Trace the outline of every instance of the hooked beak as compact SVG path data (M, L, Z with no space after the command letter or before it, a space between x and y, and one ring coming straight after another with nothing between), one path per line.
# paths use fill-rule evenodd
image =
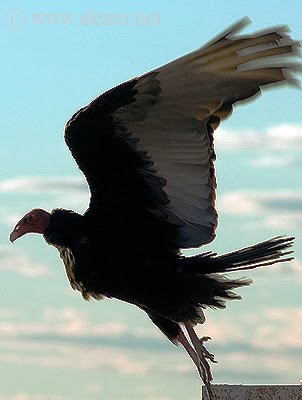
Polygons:
M14 241L24 235L26 232L22 230L21 225L20 227L19 222L15 227L13 231L11 233L9 237L9 239L13 244L14 242Z
M19 220L14 229L11 233L9 238L12 243L17 239L28 233L38 233L43 234L48 226L50 222L50 218L51 214L44 210L40 209L34 209L29 212L25 214L23 218Z

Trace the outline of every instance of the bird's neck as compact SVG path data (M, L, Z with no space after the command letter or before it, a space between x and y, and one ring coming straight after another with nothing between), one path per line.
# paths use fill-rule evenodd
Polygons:
M76 242L83 231L83 216L72 211L63 209L54 209L51 214L50 221L49 225L45 231L43 236L48 243L56 246L60 246L69 247Z

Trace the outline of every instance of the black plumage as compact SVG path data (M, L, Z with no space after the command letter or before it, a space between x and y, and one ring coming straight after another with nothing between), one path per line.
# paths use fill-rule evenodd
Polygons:
M291 67L283 57L295 55L298 44L292 41L283 28L258 33L253 36L237 37L236 33L247 21L242 21L204 47L156 70L111 89L77 112L68 122L65 129L65 140L75 160L87 179L91 194L89 207L83 216L68 210L56 209L50 214L42 210L33 210L19 222L11 236L12 241L28 232L41 232L48 243L57 247L63 260L72 287L80 291L85 299L111 297L123 300L140 307L173 343L181 343L194 361L203 380L208 387L212 378L208 362L214 358L194 335L193 324L204 322L203 310L207 307L224 308L225 300L241 298L232 290L250 284L249 280L227 278L219 273L255 268L290 259L288 249L292 244L292 238L278 237L251 247L220 256L213 253L206 253L191 257L182 257L180 248L196 247L214 240L217 223L217 212L215 208L216 186L214 163L215 157L213 133L221 120L230 114L235 103L253 96L265 85L292 80ZM184 336L181 325L185 325L193 348Z

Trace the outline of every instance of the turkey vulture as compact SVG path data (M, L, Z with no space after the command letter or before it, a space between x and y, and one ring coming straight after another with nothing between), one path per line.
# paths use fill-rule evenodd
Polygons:
M290 260L289 250L294 238L279 237L221 256L211 252L184 258L179 249L201 246L214 240L218 217L215 207L215 178L213 133L221 121L230 114L235 103L253 97L264 85L293 81L294 66L286 58L295 54L299 44L291 39L283 26L247 36L237 36L238 31L247 23L246 19L237 23L205 46L166 65L124 83L104 93L74 114L65 126L65 140L75 160L87 179L91 194L89 207L83 215L68 210L57 208L50 213L41 209L35 209L26 214L17 224L10 236L12 242L29 232L42 233L47 243L57 247L65 265L67 275L73 289L80 291L85 299L115 298L134 304L144 311L165 335L175 344L181 343L194 362L201 378L209 390L212 377L209 361L214 361L214 356L203 346L208 337L198 338L194 330L194 325L205 321L203 310L207 307L224 308L226 299L240 299L233 289L251 284L251 280L226 278L223 273L254 268Z

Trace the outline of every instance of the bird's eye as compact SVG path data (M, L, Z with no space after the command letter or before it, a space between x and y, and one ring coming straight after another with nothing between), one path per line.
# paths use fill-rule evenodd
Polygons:
M29 216L25 217L24 222L27 224L31 224L33 223L35 219L33 215L27 215Z

